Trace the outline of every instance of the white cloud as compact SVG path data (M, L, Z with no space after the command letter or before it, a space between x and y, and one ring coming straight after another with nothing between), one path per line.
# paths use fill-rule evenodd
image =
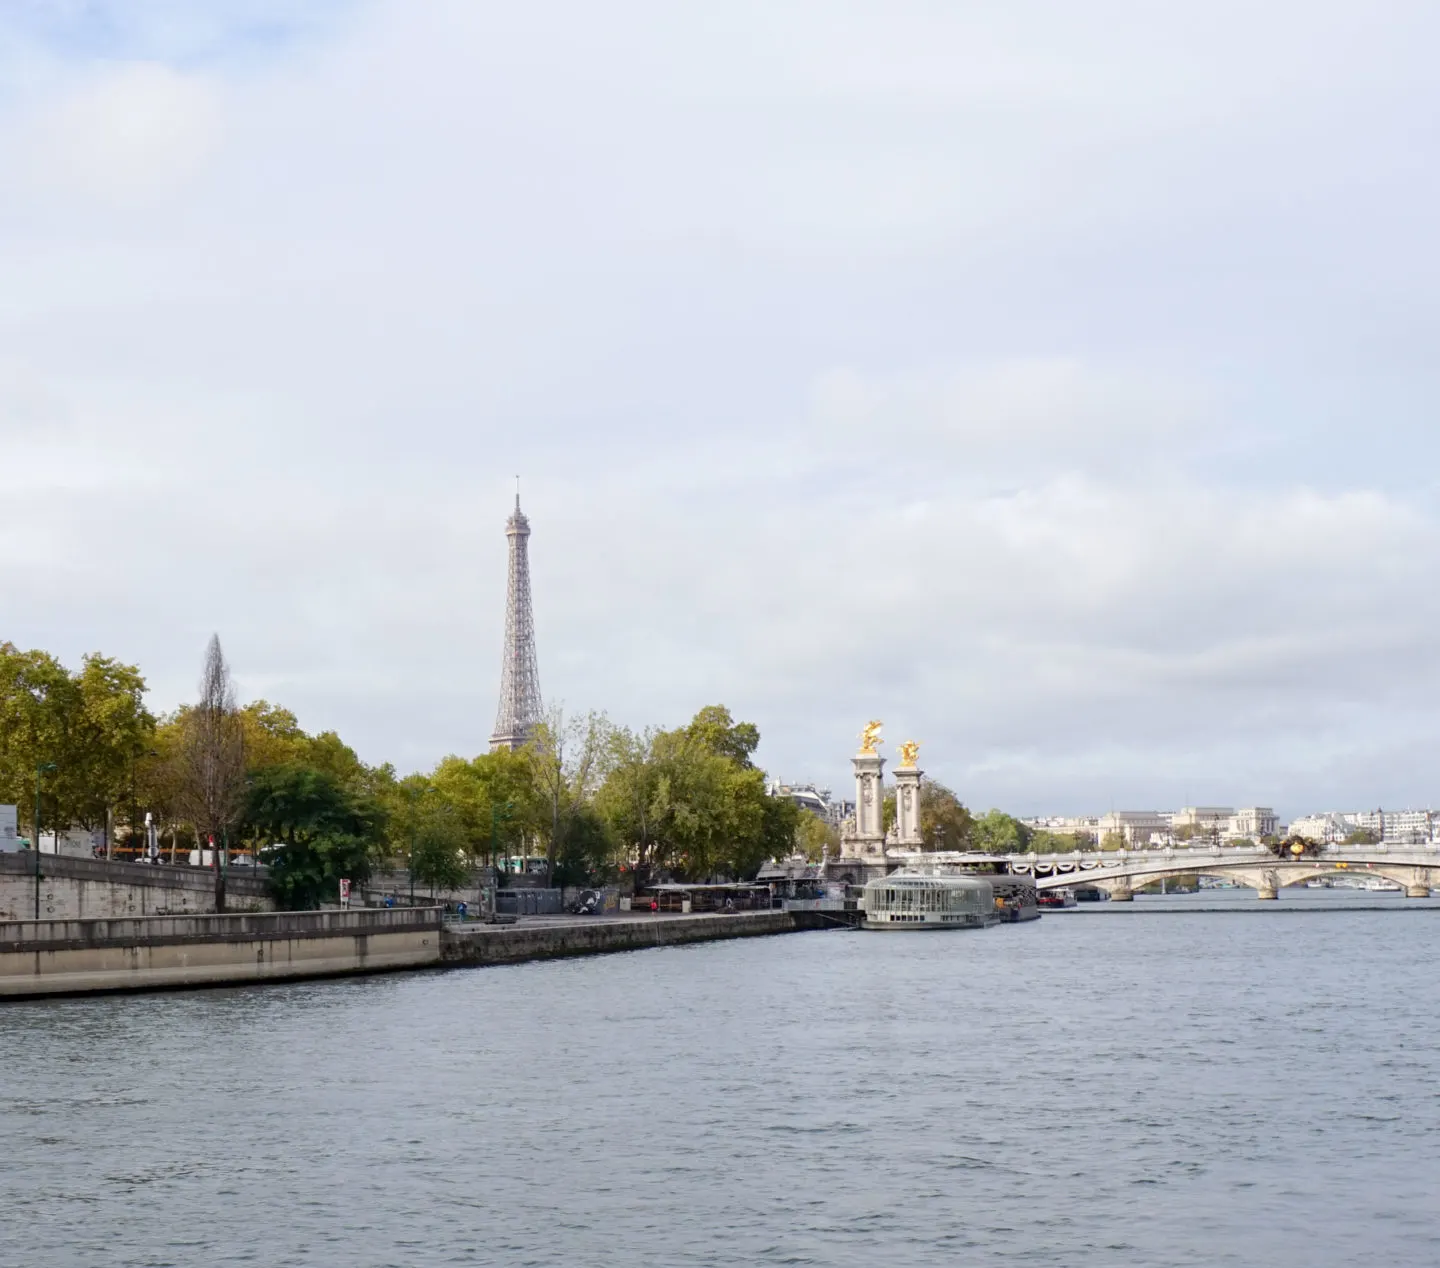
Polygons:
M12 161L0 212L0 434L8 500L0 540L7 636L73 657L98 646L143 663L162 706L190 694L206 636L219 628L243 684L407 767L483 746L494 714L509 477L524 474L545 693L634 722L673 722L716 698L762 725L765 759L780 772L840 780L858 719L879 715L926 741L926 764L978 803L1079 810L1119 802L1427 800L1440 732L1428 706L1436 661L1433 326L1434 284L1424 270L1438 189L1413 163L1434 99L1418 7L1405 40L1339 6L1009 6L739 4L699 11L633 0L615 7L366 4L274 46L155 3L116 48L76 52L0 35L10 94L0 105L0 156Z
M216 141L217 105L213 88L205 79L153 63L131 62L106 65L83 77L68 78L24 120L6 146L23 180L44 196L90 198L107 207L145 207L184 187L212 151Z

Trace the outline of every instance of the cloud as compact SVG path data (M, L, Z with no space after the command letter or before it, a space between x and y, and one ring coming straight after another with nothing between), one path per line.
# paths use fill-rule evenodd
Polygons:
M317 25L238 3L83 6L85 21L0 26L0 154L9 175L0 210L0 432L8 500L0 540L7 636L75 658L98 647L143 664L161 708L189 697L209 631L219 629L241 682L405 768L484 746L495 710L510 477L523 473L545 695L636 723L673 723L716 698L760 724L772 770L840 783L858 720L877 715L926 742L926 765L976 803L1056 811L1193 799L1281 804L1426 800L1440 734L1433 715L1436 535L1435 280L1424 266L1440 189L1414 161L1435 102L1421 5L1394 26L1357 23L1348 5L963 7L736 3L701 14L649 0L612 5L335 4Z
M72 78L29 114L5 147L14 155L22 181L39 194L55 197L83 197L108 207L144 207L176 191L195 175L216 145L217 107L214 89L205 79L154 63L132 62L106 65L91 74Z

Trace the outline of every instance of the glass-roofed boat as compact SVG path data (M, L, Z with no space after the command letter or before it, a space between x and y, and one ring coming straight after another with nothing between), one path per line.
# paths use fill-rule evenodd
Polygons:
M981 928L995 921L993 886L979 876L934 874L901 871L868 882L864 887L862 928L869 930L924 930Z

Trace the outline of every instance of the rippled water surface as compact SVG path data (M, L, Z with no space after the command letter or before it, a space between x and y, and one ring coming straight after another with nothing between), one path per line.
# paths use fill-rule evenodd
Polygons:
M1440 913L1397 901L1319 911L1289 895L1281 905L1201 912L1172 903L1056 913L1033 925L954 934L827 933L703 945L565 962L242 990L29 1003L0 1009L0 1265L124 1265L753 1264L918 1265L987 1261L1042 1265L1432 1265L1440 1263L1440 988L1435 965Z

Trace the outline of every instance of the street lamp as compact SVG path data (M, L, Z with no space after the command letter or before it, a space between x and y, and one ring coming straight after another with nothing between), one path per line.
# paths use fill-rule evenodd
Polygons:
M497 852L497 840L498 826L501 818L508 823L514 807L513 801L507 801L501 805L492 804L492 833L491 838L490 861L492 869L495 865L495 860Z
M41 778L43 774L53 772L57 769L56 763L37 763L36 772L34 830L34 919L38 921L41 916L41 886L40 841L41 811ZM56 851L58 856L58 831L56 837Z

